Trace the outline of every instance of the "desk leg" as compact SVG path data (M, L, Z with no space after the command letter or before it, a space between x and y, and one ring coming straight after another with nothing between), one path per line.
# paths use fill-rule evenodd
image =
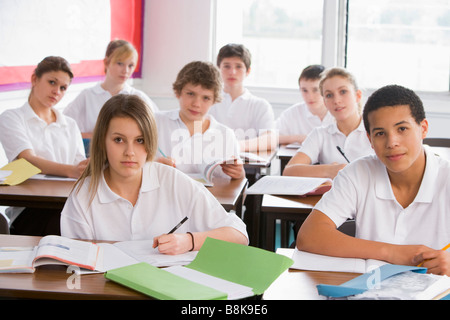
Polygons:
M246 224L250 242L251 246L259 247L260 243L260 220L262 200L263 196L261 195L247 195L245 203L246 210L244 214L244 223Z
M269 212L265 212L263 216L263 225L265 225L265 230L264 235L265 233L264 249L268 250L269 251L275 251L275 232L276 218L276 214L273 214Z

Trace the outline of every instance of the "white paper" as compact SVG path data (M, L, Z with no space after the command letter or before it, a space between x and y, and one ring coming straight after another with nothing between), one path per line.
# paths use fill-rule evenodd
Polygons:
M349 258L345 258L329 256L311 253L295 249L292 258L295 261L291 267L293 269L305 270L320 271L346 272L355 273L365 273L387 263L386 262L372 259L364 260L366 259Z
M284 195L304 195L315 190L324 183L332 181L327 178L303 177L281 176L264 176L253 184L246 192L248 194L261 194Z
M173 266L164 269L167 271L189 280L217 290L221 292L227 293L229 301L230 300L240 299L254 295L252 288L232 282L219 278L200 272L196 270L185 267L179 266Z
M177 265L185 265L193 261L199 251L194 251L188 252L181 254L175 255L171 255L163 254L159 252L158 248L152 248L153 240L136 240L134 241L128 241L118 242L113 245L120 249L131 257L141 262L146 262L154 266L159 267L165 267Z

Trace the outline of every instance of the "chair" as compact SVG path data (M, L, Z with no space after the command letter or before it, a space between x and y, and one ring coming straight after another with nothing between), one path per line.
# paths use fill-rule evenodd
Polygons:
M450 138L425 138L424 140L423 138L423 143L432 147L443 147L450 148Z
M9 234L9 226L8 222L6 218L3 214L0 213L0 234Z

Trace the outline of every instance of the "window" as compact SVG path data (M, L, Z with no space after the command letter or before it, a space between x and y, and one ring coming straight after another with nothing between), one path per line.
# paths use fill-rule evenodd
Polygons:
M450 74L450 0L348 0L348 18L347 67L356 77L361 86L374 89L389 84L399 84L418 91L448 91Z
M242 43L249 49L252 55L252 70L245 84L251 86L285 88L298 88L298 78L303 68L311 64L320 64L322 59L322 29L323 1L299 0L217 0L216 17L216 54L223 45L230 43Z

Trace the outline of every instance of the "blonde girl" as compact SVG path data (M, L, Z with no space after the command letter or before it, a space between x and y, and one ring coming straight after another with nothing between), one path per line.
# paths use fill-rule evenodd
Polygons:
M161 253L176 254L199 249L207 237L246 244L248 241L244 223L234 214L226 212L221 205L208 190L175 168L152 161L157 149L157 136L156 125L153 114L147 104L137 96L119 94L107 101L101 110L93 133L91 161L68 199L61 215L61 228L63 236L86 239L122 241L129 240L153 240L153 247L157 247ZM166 234L185 217L189 218L174 234Z
M283 175L292 176L302 176L325 177L333 179L342 168L355 159L373 153L362 122L361 111L361 105L362 93L359 89L353 75L343 68L332 68L324 71L319 85L320 91L327 109L336 121L328 126L315 128L308 136L301 147L285 168Z
M125 94L134 94L139 96L147 102L154 111L158 109L154 103L145 93L130 86L127 82L131 77L136 67L138 59L138 53L132 44L124 40L112 40L109 44L106 50L104 61L105 71L105 77L103 81L98 83L93 87L84 90L68 105L64 111L65 114L75 119L81 130L83 137L90 140L100 109L107 100L113 96L120 93Z

